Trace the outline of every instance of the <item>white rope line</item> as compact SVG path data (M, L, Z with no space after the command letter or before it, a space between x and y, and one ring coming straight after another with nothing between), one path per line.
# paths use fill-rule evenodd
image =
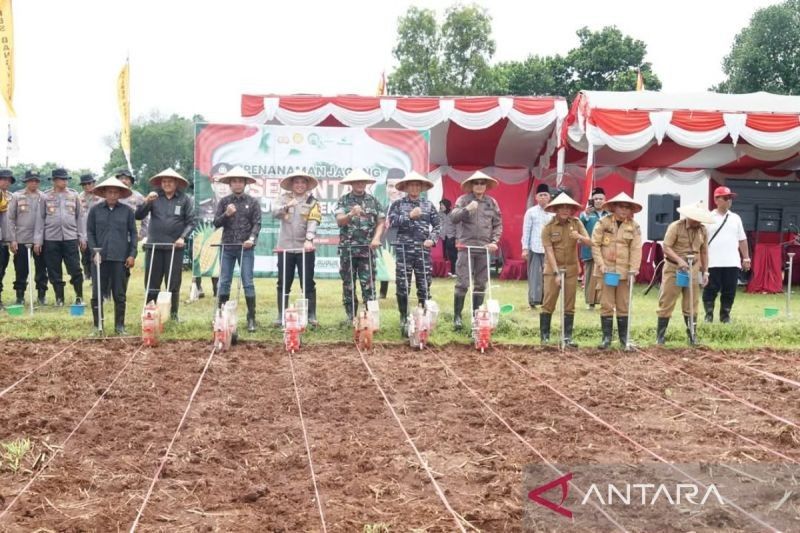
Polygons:
M172 448L188 415L190 408L205 375L216 352L216 343L209 356L190 396L183 414L169 444L151 481L149 488L133 522L129 531L133 533L136 529L159 477L168 460Z
M44 472L50 464L57 456L59 452L63 453L66 445L99 404L105 397L109 391L125 371L145 345L140 345L128 359L121 369L101 394L95 401L83 417L42 467L38 469L26 484L0 514L0 522L4 518L19 499L29 488L42 472Z
M6 388L0 391L0 398L2 398L5 394L9 392L22 382L42 368L44 367L54 360L59 357L65 352L77 343L81 339L76 339L76 340L52 356L29 372L12 384Z
M533 372L523 367L516 361L505 355L502 356L507 360L524 373L527 374L568 402L579 409L592 419L601 424L616 434L632 444L637 448L663 463L673 470L691 480L705 489L708 489L708 485L693 477L658 454L637 441L620 430L610 423L604 420L579 403L557 389ZM721 496L725 503L738 511L763 527L772 532L779 533L779 530L754 515L743 509L730 499Z
M320 516L323 532L327 532L326 522L321 500L314 468L306 426L304 420L296 377L293 362L293 356L289 352L288 355L298 410L302 428L311 476L317 502L318 509Z
M769 378L785 383L797 388L800 388L800 382L793 380L790 378L759 369L751 366L747 364L736 361L731 361L709 355L708 357L718 363L721 363L745 369L751 372L757 373Z
M412 439L403 425L391 403L372 370L357 343L356 348L363 363L383 398L392 415L406 438L406 440L413 450L420 464L425 470L439 498L450 513L459 529L462 533L466 533L462 520L452 507L435 479L427 462L422 456Z
M429 353L433 354L443 367L451 374L490 412L522 443L541 459L545 464L560 476L565 474L552 463L537 449L527 440L514 430L512 426L500 415L474 390L468 385L464 381L443 359L432 350L428 349ZM594 502L590 500L590 504L604 516L621 531L628 531L625 527L620 524L601 507ZM575 489L575 490L584 497L586 493L579 488L574 482L570 481L569 485Z

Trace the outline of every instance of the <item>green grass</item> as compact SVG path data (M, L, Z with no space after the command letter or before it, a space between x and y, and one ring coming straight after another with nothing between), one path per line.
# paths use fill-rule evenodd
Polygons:
M796 318L785 317L785 295L752 295L739 291L732 315L732 324L699 324L699 339L704 344L718 348L800 347L800 330ZM59 309L49 305L36 311L35 316L11 317L3 311L0 315L0 338L31 339L64 338L74 339L90 336L92 329L89 306L84 317L71 317L68 306ZM513 304L516 310L503 316L493 338L494 342L521 345L538 345L538 315L527 307L527 284L523 281L502 281L494 279L494 296L503 304ZM304 343L351 342L352 336L350 328L340 326L344 316L341 300L341 282L337 280L318 280L318 314L322 328L303 334ZM206 298L190 304L181 303L181 324L168 323L163 338L210 340L213 305L210 279L203 282ZM240 339L282 343L281 329L270 327L276 316L275 278L256 278L259 330L249 335L244 329L244 300L240 299ZM643 296L644 287L636 287L634 293L632 339L640 346L654 345L656 321L657 288ZM468 334L452 332L453 280L436 278L433 284L433 296L443 310L438 325L431 338L434 344L460 343L469 344ZM586 311L579 292L575 324L574 339L583 347L594 347L600 340L599 310ZM139 335L143 295L142 263L138 262L129 286L126 325L130 335ZM377 342L402 342L399 332L399 317L394 296L395 285L390 283L389 298L380 301L381 313L381 328L376 337ZM668 346L681 347L686 345L685 330L678 303L667 337ZM12 301L13 266L6 275L3 301L7 304ZM181 301L187 301L190 282L189 272L184 272ZM764 307L777 307L780 311L776 318L764 319ZM792 300L793 316L800 317L800 293ZM553 336L557 337L559 320L557 312L553 318ZM106 316L113 317L113 302L105 304ZM68 303L73 299L72 289L68 284L66 294ZM292 300L298 297L299 287L296 282ZM88 301L90 286L87 281L84 291ZM48 302L53 303L53 293L48 291Z

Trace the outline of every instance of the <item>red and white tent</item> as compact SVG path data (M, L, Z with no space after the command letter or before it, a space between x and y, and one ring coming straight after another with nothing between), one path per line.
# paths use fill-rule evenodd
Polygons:
M430 177L442 187L435 191L452 200L460 194L459 183L479 168L504 184L492 193L500 202L504 210L504 251L507 257L518 257L520 252L521 228L534 168L546 168L558 145L559 133L568 112L566 101L560 97L456 97L338 96L330 97L315 95L254 95L244 94L241 103L241 114L245 123L305 126L334 126L430 130Z

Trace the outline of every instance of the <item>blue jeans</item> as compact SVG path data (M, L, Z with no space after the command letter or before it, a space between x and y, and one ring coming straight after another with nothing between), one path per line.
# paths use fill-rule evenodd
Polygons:
M221 268L219 282L219 294L224 295L230 295L234 266L239 262L241 281L244 291L246 297L255 297L254 278L254 248L244 249L238 246L224 246L221 256Z

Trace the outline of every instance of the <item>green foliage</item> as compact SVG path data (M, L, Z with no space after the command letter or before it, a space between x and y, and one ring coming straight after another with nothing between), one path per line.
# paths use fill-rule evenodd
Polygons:
M735 38L730 52L723 60L723 70L728 78L712 89L720 92L735 93L746 93L760 91L793 95L800 94L800 0L788 0L781 4L769 6L756 11L749 23Z
M41 177L40 189L44 190L51 187L49 179L52 171L56 168L61 168L64 166L54 162L47 162L42 165L38 165L21 163L11 166L11 169L16 179L16 183L9 188L12 192L23 188L25 184L21 181L27 170L38 170ZM66 168L73 179L69 182L68 186L76 190L80 190L79 184L79 176L83 174L92 173L90 169L86 168L78 169L72 169Z
M13 441L0 443L0 448L2 448L2 458L8 468L15 474L20 468L23 460L27 453L31 450L32 446L31 441L26 438L22 438Z

